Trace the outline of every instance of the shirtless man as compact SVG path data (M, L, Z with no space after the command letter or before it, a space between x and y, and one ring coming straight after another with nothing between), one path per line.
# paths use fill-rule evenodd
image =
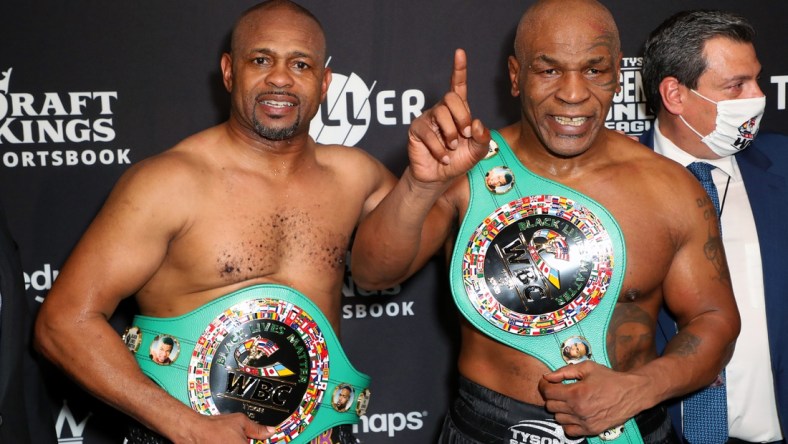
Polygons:
M231 95L231 111L229 121L193 135L167 151L136 164L125 173L71 255L42 306L35 331L39 349L91 393L174 442L200 442L247 443L250 438L265 439L275 431L238 413L209 416L199 414L148 379L108 321L121 300L134 294L142 315L154 318L168 318L186 314L225 295L256 284L281 284L306 295L327 319L328 330L339 331L340 291L349 239L358 221L385 196L397 180L376 159L356 148L317 145L308 135L309 125L327 91L332 76L326 64L326 43L321 25L309 11L286 0L272 0L249 9L239 18L232 33L231 52L220 59L224 85ZM326 393L317 415L330 410L331 392ZM179 354L186 357L185 367L192 352L188 348ZM148 355L146 347L136 354Z
M520 20L509 68L512 95L520 101L522 119L492 135L479 119L474 119L467 101L466 56L460 49L455 55L451 89L440 103L412 123L409 136L410 165L395 188L361 224L353 245L352 274L359 285L369 289L389 287L413 273L448 240L458 239L450 266L453 295L462 314L459 395L445 421L441 442L457 443L534 441L534 435L543 438L590 437L605 433L608 439L622 434L649 442L671 442L669 419L658 403L709 384L729 358L740 326L712 205L691 174L624 136L605 128L604 121L618 86L621 42L611 13L595 0L548 0L535 3ZM663 303L675 314L682 329L659 358L654 345L655 319ZM591 358L581 363L566 366L560 347L577 335L589 341ZM484 173L502 165L512 170L513 189L500 195L484 186ZM581 277L588 295L568 292L565 275ZM607 232L600 254L588 255L597 245L583 240ZM552 239L553 252L540 248L536 238ZM607 291L612 294L597 301L591 297ZM587 271L593 268L601 280L592 279Z

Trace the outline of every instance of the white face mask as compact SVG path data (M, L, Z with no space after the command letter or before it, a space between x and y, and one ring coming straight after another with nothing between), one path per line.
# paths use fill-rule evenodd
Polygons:
M690 125L686 121L683 116L679 116L686 126L698 135L703 143L709 147L713 152L722 157L733 155L746 148L751 144L757 134L760 123L764 113L766 102L765 96L755 98L724 100L717 102L707 98L696 91L690 90L695 94L708 101L715 104L717 108L716 127L711 133L704 137Z

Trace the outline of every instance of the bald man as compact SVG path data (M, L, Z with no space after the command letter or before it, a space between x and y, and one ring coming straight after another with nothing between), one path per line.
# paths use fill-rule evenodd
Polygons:
M271 0L251 8L240 17L232 33L231 51L220 58L223 81L232 101L229 121L193 135L167 151L136 164L125 173L67 261L41 309L37 325L38 347L91 393L140 422L145 428L134 428L128 442L213 442L248 444L250 438L302 442L321 433L320 442L355 443L350 426L363 411L368 379L338 358L332 362L328 381L328 354L343 353L335 337L339 329L341 288L350 236L360 218L369 212L392 187L396 179L377 161L358 148L318 145L308 134L309 125L327 91L332 74L326 66L326 43L321 25L309 11L286 0ZM122 341L107 321L122 299L134 295L141 311ZM340 413L331 407L332 387L340 381L354 386L354 404ZM167 362L154 362L149 356L164 335L176 341Z
M492 133L471 112L467 100L466 55L457 50L450 90L440 103L413 122L409 134L410 165L393 191L360 225L353 248L352 273L360 287L384 288L407 278L449 239L457 239L449 265L452 294L462 316L459 393L447 416L440 443L505 443L619 440L623 442L671 442L675 437L661 402L710 384L730 356L740 327L713 206L691 173L624 136L605 128L604 121L619 86L620 40L612 14L598 2L589 0L541 0L525 12L519 24L508 68L512 94L521 104L521 120ZM664 303L682 327L662 356L657 356L654 339L657 314ZM514 178L506 189L486 187L485 174L503 168ZM590 359L570 365L561 350L581 340Z

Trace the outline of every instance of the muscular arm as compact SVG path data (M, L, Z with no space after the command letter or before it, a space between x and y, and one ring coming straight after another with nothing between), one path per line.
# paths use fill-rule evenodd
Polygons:
M165 256L170 241L187 223L186 212L179 201L182 196L172 186L179 175L170 164L132 169L121 179L104 206L68 259L40 310L36 325L36 343L43 354L94 395L176 442L190 441L186 433L206 434L205 419L169 395L142 374L134 359L108 321L121 300L139 290L157 269ZM228 442L247 442L247 436L261 436L265 429L242 416L235 415L231 418L209 418L227 433Z
M573 436L598 434L665 400L686 394L710 384L730 357L741 324L733 296L717 224L716 212L701 187L689 178L683 178L671 186L688 193L689 199L674 199L675 209L666 209L672 214L671 231L676 240L676 245L664 247L675 250L661 286L664 302L677 318L680 329L662 356L626 371L614 371L592 362L570 365L545 375L539 386L549 411L554 412L567 433ZM652 334L658 306L650 311ZM630 312L646 313L632 305ZM562 384L569 379L578 380L577 384ZM641 316L629 322L644 322Z
M458 50L455 54L450 91L440 103L417 118L410 127L408 150L410 165L394 189L359 226L354 243L351 265L353 277L361 287L369 289L385 288L400 282L419 269L444 242L456 217L456 205L441 195L486 153L490 138L489 132L479 120L472 119L467 100L467 65L464 51Z
M664 387L658 389L664 393L662 399L679 396L710 384L730 358L740 329L740 320L731 286L730 278L718 227L718 221L714 207L702 189L695 187L694 207L687 212L693 215L687 242L678 250L663 287L665 304L676 317L680 331L668 344L662 358L655 361L654 372L664 371L672 378L663 378Z
M440 247L450 231L454 213L443 198L438 206L434 202L440 198L442 187L421 186L412 177L410 170L406 170L399 182L384 200L359 225L353 245L351 262L353 279L364 289L383 289L401 282L420 268Z

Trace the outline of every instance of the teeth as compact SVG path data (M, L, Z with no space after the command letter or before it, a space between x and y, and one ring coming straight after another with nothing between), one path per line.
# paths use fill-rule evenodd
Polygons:
M578 126L582 125L587 119L586 117L576 117L570 118L559 116L555 116L555 119L560 125Z
M288 107L295 106L295 105L289 102L266 100L267 101L262 101L262 103L268 106L277 107Z

